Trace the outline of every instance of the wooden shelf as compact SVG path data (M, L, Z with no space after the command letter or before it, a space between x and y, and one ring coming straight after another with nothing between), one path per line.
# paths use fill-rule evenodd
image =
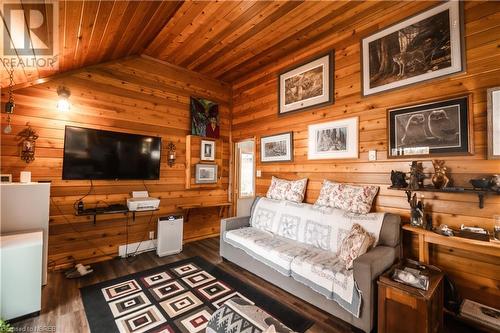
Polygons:
M177 205L178 208L183 210L185 211L185 215L184 219L186 223L187 222L189 218L189 214L191 209L209 208L212 207L219 207L219 217L222 217L226 208L232 206L232 202L224 202L223 203L219 203L197 204L189 204Z
M488 242L453 236L445 236L431 231L406 224L402 226L403 230L411 232L418 235L419 243L419 260L427 264L429 263L429 244L434 244L441 245L473 252L477 252L494 256L500 257L500 241L492 239Z
M402 188L388 187L388 189L392 190L405 191L408 197L408 203L411 199L412 192L428 192L451 193L472 193L478 195L479 203L479 207L480 209L484 208L484 199L485 195L489 194L493 194L500 195L500 191L497 191L489 189L484 190L472 188L453 188L437 189L433 187L427 186L414 190L411 190L407 188Z

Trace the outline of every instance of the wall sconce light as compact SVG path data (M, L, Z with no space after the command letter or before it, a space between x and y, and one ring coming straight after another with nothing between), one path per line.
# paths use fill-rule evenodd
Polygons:
M21 159L27 163L29 163L35 160L35 143L39 136L31 127L28 127L18 134L21 138L20 146L21 150L20 155Z
M168 153L167 160L169 167L171 167L174 165L176 158L176 147L174 143L173 142L169 142L167 146Z
M11 124L11 116L14 112L15 105L13 97L12 89L13 85L13 70L12 68L9 74L10 78L9 89L9 99L5 104L5 112L7 115L7 125L4 129L3 131L6 135L7 134L11 133L12 129Z
M69 98L71 94L69 89L63 86L61 86L57 89L57 93L59 97L59 99L57 103L57 108L59 111L66 112L70 110L71 105L69 99Z

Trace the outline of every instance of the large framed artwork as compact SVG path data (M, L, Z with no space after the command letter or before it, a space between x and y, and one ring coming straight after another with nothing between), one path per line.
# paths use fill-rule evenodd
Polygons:
M397 107L388 110L388 158L426 157L453 155L464 155L471 154L473 149L472 130L472 119L470 110L470 96L464 96L415 105Z
M261 137L261 162L283 162L288 161L288 162L293 160L293 132L288 132L269 136Z
M324 159L358 158L358 117L354 117L346 119L324 123L309 125L308 130L308 160Z
M218 166L215 164L202 164L200 163L195 165L195 183L198 184L213 184L217 183L217 176Z
M288 113L326 105L333 103L333 69L334 51L331 51L320 57L279 74L278 91L279 95L278 102L278 115L283 115Z
M219 111L218 104L209 100L201 98L191 97L190 100L191 124L191 134L194 135L212 138L219 138L220 134L220 124Z
M370 95L424 81L460 72L465 70L465 66L463 10L461 1L449 1L409 18L363 39L361 45L362 70L361 75L363 96Z
M488 146L488 159L500 159L500 87L495 87L487 90L487 114Z

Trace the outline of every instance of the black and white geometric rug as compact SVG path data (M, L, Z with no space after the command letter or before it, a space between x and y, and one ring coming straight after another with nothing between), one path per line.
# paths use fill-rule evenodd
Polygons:
M222 270L198 257L188 259L85 287L80 289L88 322L92 333L187 333L204 332L211 315L228 299L241 298L259 307L296 332L303 332L311 326L313 322L271 298L263 294Z

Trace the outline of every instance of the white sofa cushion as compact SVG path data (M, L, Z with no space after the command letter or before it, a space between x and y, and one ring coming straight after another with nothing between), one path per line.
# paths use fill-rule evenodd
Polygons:
M298 180L287 180L278 178L273 176L272 179L271 184L267 192L266 196L271 199L285 200L301 203L304 199L308 179L306 178Z
M359 186L333 182L324 179L319 197L315 203L315 205L337 208L354 213L363 214L368 214L371 209L373 201L378 192L379 188L378 186Z
M274 236L267 232L251 227L227 231L224 236L225 240L232 245L243 250L255 258L265 263L285 275L290 277L291 271L291 261L297 256L307 253L311 247L286 238L274 235Z

